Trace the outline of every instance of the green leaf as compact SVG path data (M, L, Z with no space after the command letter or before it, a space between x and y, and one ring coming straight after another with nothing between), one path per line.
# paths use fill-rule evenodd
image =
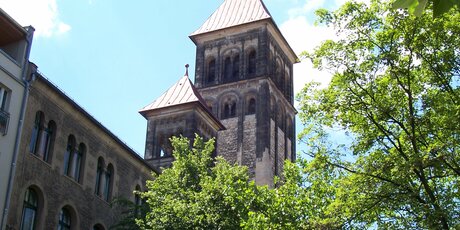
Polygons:
M415 9L411 8L409 9L413 9L413 12L412 13L418 17L422 15L423 11L424 11L427 4L428 0L419 0L417 6L416 5Z
M416 8L414 7L418 5L418 0L395 0L392 5L393 9L406 8Z

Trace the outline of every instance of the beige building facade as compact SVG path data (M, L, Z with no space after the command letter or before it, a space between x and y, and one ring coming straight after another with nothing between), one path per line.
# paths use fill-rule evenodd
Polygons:
M31 27L23 28L0 8L0 207L1 229L5 224L5 219L9 209L9 199L11 192L15 167L15 160L17 156L22 124L21 120L25 110L25 101L27 98L27 90L30 79L28 76L28 59L30 51L34 29Z

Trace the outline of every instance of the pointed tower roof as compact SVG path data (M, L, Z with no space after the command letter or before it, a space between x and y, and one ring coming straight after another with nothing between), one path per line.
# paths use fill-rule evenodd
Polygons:
M271 16L267 9L261 0L225 0L221 6L214 12L200 28L190 35L193 36L235 26L257 21L267 19L271 19Z
M146 118L150 115L147 114L150 112L171 108L182 105L196 103L206 115L216 123L220 130L226 129L215 116L209 110L204 100L198 92L193 84L190 80L188 76L188 65L186 65L187 70L184 76L164 93L157 99L151 103L140 110L139 113Z
M156 100L143 108L139 112L142 114L148 111L153 110L179 105L183 104L196 102L201 104L206 107L204 101L195 88L191 82L187 75L185 75L177 82Z

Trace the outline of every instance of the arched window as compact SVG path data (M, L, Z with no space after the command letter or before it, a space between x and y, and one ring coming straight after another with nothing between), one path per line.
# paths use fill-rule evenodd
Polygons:
M111 193L112 189L111 188L113 183L112 183L114 175L113 176L114 172L113 165L111 164L109 164L107 168L107 170L105 174L105 178L104 193L104 200L109 201L111 197Z
M248 75L252 75L256 73L256 52L255 50L251 50L248 55Z
M44 129L41 140L40 144L40 148L39 152L42 153L43 159L44 161L49 162L50 162L50 157L54 143L55 134L56 130L56 125L54 121L51 121L48 123L48 127Z
M39 140L40 134L43 128L44 124L43 125L44 119L44 115L42 111L37 111L39 112L36 112L35 120L32 132L31 141L30 140L29 150L30 152L37 155L38 153Z
M224 82L229 82L232 78L232 66L231 59L230 57L226 57L224 63L224 75L223 73L224 78Z
M281 63L278 59L278 61L276 61L275 72L276 81L278 84L279 89L283 92L284 92L284 85L283 72Z
M70 230L71 228L71 224L72 222L70 213L68 209L66 208L62 208L60 211L59 217L58 230Z
M68 176L71 176L71 167L73 156L73 154L75 150L76 144L75 137L72 135L71 134L68 138L66 150L64 157L64 174Z
M240 61L239 54L236 54L233 59L232 74L232 79L234 80L238 80L239 78Z
M214 58L213 58L208 62L207 73L207 78L206 82L209 83L213 83L215 81L216 71L216 62Z
M251 98L248 103L247 108L247 115L254 114L256 113L256 100L253 98Z
M20 229L27 230L31 229L35 229L36 221L38 213L38 197L36 193L33 189L29 188L26 191L23 206L21 225Z
M285 86L285 93L284 93L286 98L290 101L292 100L292 83L290 74L289 69L286 69L285 72L284 76L286 88Z
M135 216L138 217L141 215L141 210L142 200L140 195L139 192L141 192L141 189L139 185L137 185L135 189L134 196L135 212Z
M74 152L72 162L72 166L71 177L73 177L77 182L81 182L80 181L82 166L83 157L86 151L86 147L82 142L79 146L78 150Z
M236 102L232 101L224 104L223 109L222 118L224 119L231 118L236 116Z
M102 188L101 186L103 181L104 167L104 161L102 157L99 157L97 166L96 179L95 190L95 194L99 196L101 195Z

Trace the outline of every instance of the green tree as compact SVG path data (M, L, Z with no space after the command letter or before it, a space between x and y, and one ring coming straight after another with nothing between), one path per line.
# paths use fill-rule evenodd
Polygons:
M185 138L178 138L174 137L171 139L174 149L173 153L175 160L172 167L165 169L155 180L147 182L148 191L142 194L150 209L145 221L138 220L138 224L144 229L232 229L239 228L242 220L248 218L249 210L258 208L255 203L256 191L254 183L249 181L246 167L232 166L221 158L217 158L215 163L211 157L214 147L214 139L204 143L202 138L197 136L194 141L193 148L190 148L190 141Z
M249 177L246 167L230 164L220 157L213 159L211 155L214 149L214 139L204 143L202 138L196 136L192 148L187 138L171 138L175 160L171 168L164 169L163 173L157 176L155 180L147 182L148 191L142 194L150 208L144 220L136 220L141 229L313 229L308 222L311 208L306 187L304 187L305 179L302 175L302 171L299 165L287 162L285 166L284 180L279 182L275 189L264 186L257 186Z
M437 17L447 12L451 9L457 7L457 10L460 9L460 0L429 0L431 1L425 0L395 0L393 4L393 8L397 9L398 8L408 9L409 11L410 12L418 16L420 16L426 8L427 6L431 4L432 5L433 13L434 16Z
M370 6L357 3L346 3L336 12L318 11L319 21L336 29L339 39L326 41L312 53L304 55L312 60L316 67L333 73L332 81L326 89L319 89L314 83L308 84L298 96L301 108L300 118L307 128L299 135L308 146L306 152L313 159L305 163L305 169L313 187L321 192L311 194L323 207L318 216L324 217L323 222L343 227L367 227L376 226L386 229L412 229L416 228L447 229L460 224L460 88L460 13L453 10L434 19L429 9L418 18L404 12L391 10L389 3L373 1ZM329 136L331 130L342 130L348 134L351 142L341 145L335 144Z

